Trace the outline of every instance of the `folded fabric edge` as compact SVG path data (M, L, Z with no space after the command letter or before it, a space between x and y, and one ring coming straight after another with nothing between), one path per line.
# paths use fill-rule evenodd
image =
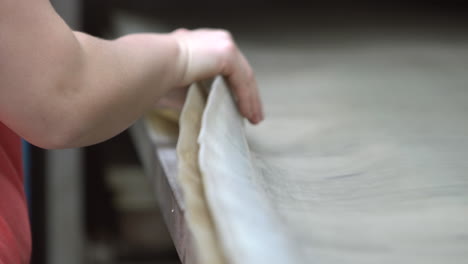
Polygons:
M178 158L178 179L181 186L186 207L184 214L186 220L191 234L193 238L194 246L197 258L197 263L204 264L220 264L227 263L221 248L207 203L201 178L198 166L198 147L197 138L200 130L202 114L206 103L206 93L203 91L202 84L195 84L190 87L180 118L180 132L176 150Z
M213 83L203 115L198 141L200 149L198 159L207 201L226 256L231 264L270 263L301 263L299 254L293 242L281 228L279 217L260 187L256 185L253 179L255 171L253 167L251 155L247 142L244 129L244 120L239 113L232 97L223 78L217 77Z

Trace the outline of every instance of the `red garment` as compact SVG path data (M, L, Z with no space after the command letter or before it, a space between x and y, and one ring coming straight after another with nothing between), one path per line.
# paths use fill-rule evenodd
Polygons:
M2 123L0 121L0 264L28 264L31 251L31 242L29 222L26 200L24 193L22 165L21 138L13 132Z

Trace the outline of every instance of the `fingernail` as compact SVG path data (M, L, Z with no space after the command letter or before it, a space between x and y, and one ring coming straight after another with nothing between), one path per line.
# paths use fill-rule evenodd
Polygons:
M249 106L247 110L247 116L246 116L247 118L252 120L253 118L254 120L255 116L253 112L251 107Z
M263 114L264 113L260 110L256 116L258 120L258 122L263 121L264 117Z
M262 119L261 114L256 114L254 120L255 124L257 124L262 121Z

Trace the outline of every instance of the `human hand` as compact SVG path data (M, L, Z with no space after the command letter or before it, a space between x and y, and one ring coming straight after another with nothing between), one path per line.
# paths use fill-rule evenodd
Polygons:
M159 108L164 109L171 109L179 111L179 112L182 111L183 106L188 92L188 86L185 87L176 89L175 89L171 91L165 95L157 101L155 107L157 109Z
M179 29L170 34L175 37L179 45L181 54L181 60L180 65L183 73L182 78L181 87L200 80L212 77L219 74L225 77L229 87L233 91L240 113L255 125L264 119L263 111L258 89L253 70L243 55L238 48L229 32L223 30L205 29L193 30Z

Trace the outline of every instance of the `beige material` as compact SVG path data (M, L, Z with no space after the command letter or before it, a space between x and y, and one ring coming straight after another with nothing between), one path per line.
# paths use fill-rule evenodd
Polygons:
M199 142L201 147L199 158L209 205L225 251L231 263L295 263L294 256L300 256L301 263L464 263L468 257L468 129L466 114L468 110L467 68L468 52L465 46L433 46L422 43L398 43L386 46L381 43L371 47L357 47L336 51L340 56L324 53L303 55L311 61L309 67L280 69L276 72L270 62L268 70L279 75L259 73L267 110L267 121L259 127L247 127L245 137L241 120L226 87L219 81L214 84L205 112ZM314 55L322 60L313 60Z
M206 106L192 88L182 116L179 146L179 178L184 194L186 217L195 239L200 263L224 263L215 256L224 256L229 264L272 263L465 263L468 256L468 125L465 119L468 112L468 64L468 45L403 41L393 43L377 41L370 45L354 43L328 49L304 45L294 50L279 47L270 50L244 44L244 49L255 66L266 107L267 120L258 127L245 126L222 79L217 79L213 85ZM197 166L197 135L199 144L198 159L202 177ZM201 129L198 123L203 113Z
M199 162L208 204L210 208L225 251L230 263L301 263L296 259L295 244L288 240L284 230L280 226L282 225L267 198L255 181L255 169L245 137L242 119L222 78L217 78L213 84L208 103L205 109L202 126L198 140L200 145Z
M177 139L179 132L178 120L180 115L177 111L168 109L155 109L146 115L146 123L150 129L150 134L152 141L161 144L169 144L177 141Z
M181 128L177 146L178 166L178 179L182 188L185 205L185 217L194 238L194 245L196 249L198 259L197 263L217 263L222 264L226 262L215 231L215 227L212 221L211 214L206 203L205 194L202 177L198 168L198 149L197 138L200 130L202 114L206 103L206 96L199 85L193 85L189 90L187 97L187 101L183 109L180 121Z

